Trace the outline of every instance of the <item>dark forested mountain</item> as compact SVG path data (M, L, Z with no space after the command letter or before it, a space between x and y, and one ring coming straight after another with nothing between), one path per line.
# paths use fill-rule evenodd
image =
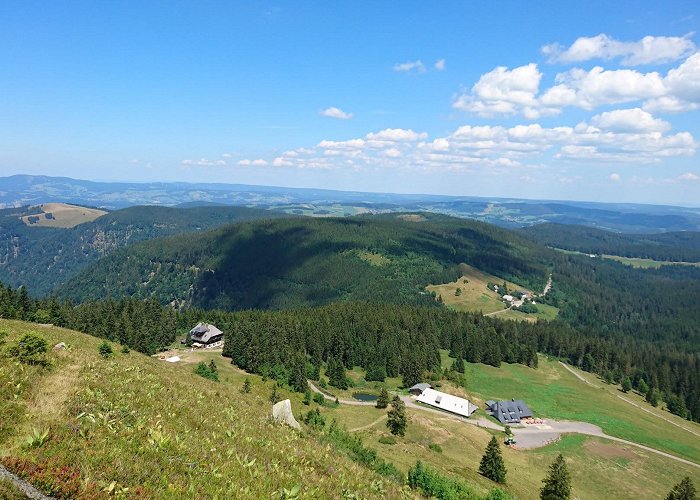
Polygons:
M72 228L32 227L25 225L19 217L32 211L26 207L0 210L0 281L14 285L24 284L35 293L41 295L50 293L56 285L63 283L94 261L131 243L169 235L202 231L232 222L266 218L282 217L284 214L246 207L199 207L183 209L149 206L127 208L109 213L91 222L87 222Z
M164 303L175 301L206 307L217 307L225 309L284 308L319 305L338 300L370 300L375 302L416 303L434 300L423 291L427 284L451 281L459 277L458 264L465 262L485 271L536 289L543 289L548 273L546 250L508 231L482 223L436 215L391 215L323 219L291 218L238 224L202 234L153 240L125 248L98 262L59 289L60 294L75 300L128 296L144 297L155 296Z
M519 230L520 234L532 240L547 246L592 254L604 254L631 257L646 258L664 261L689 262L700 262L700 232L691 231L671 232L656 234L622 234L584 226L548 223L536 225Z

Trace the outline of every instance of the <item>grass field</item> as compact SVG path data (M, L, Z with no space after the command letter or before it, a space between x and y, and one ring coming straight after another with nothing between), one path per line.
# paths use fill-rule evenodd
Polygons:
M558 314L558 309L552 306L537 304L539 311L535 314L528 314L513 310L508 310L498 294L487 287L488 282L501 284L504 280L495 276L490 275L468 265L461 264L460 269L464 275L454 282L438 285L430 285L426 287L426 291L433 292L442 297L443 303L448 307L458 311L473 312L480 311L484 314L495 315L500 319L508 319L520 321L553 320ZM506 282L510 291L518 290L532 294L532 291L511 282ZM460 295L455 295L458 287L462 290Z
M27 226L36 227L47 227L70 228L82 223L92 221L107 213L102 210L61 203L46 203L38 206L42 210L42 214L23 216L22 219ZM30 223L30 218L35 217L39 218L34 223Z
M565 369L556 361L540 356L537 370L516 364L502 364L500 368L479 364L466 363L466 374L468 389L477 405L483 408L487 399L524 399L537 416L587 422L600 426L607 434L643 444L700 463L700 425L687 421L660 409L654 409L639 396L631 393L623 394L616 385L607 385L599 380L591 381L595 386L587 385ZM622 396L655 413L650 414L626 402L618 396ZM671 425L660 417L666 418L679 426ZM451 362L444 353L446 365ZM579 372L583 376L592 377L584 372Z
M500 368L467 363L467 396L482 407L485 399L523 397L533 408L538 416L587 421L601 426L607 433L642 443L700 462L700 442L694 434L669 424L657 416L669 419L688 430L700 433L700 426L678 418L662 410L649 407L641 397L628 393L625 397L640 405L644 404L659 416L650 415L618 398L618 388L609 385L599 389L585 384L554 361L540 357L540 369L532 369L518 365L504 365ZM507 491L517 498L536 498L548 466L560 452L564 454L571 470L575 498L663 498L675 483L687 475L694 479L697 485L700 480L698 469L631 446L582 435L567 435L554 444L535 450L517 450L503 448L508 474ZM360 429L357 433L369 444L377 448L382 457L394 463L405 472L418 459L448 474L465 479L482 495L493 485L478 474L479 461L492 432L420 410L407 409L411 419L406 437L391 445L381 444L378 438L389 435L383 413L374 407L341 406L325 410L349 429ZM440 351L443 366L450 366L453 360L446 351ZM362 370L356 369L348 372L349 376L361 384ZM345 391L335 391L343 399L358 388ZM441 454L428 447L433 442L442 448ZM603 383L588 374L581 373L597 385ZM392 378L387 385L391 389L399 384ZM456 392L451 386L447 392Z
M611 255L603 255L604 258L614 260L623 263L623 264L637 268L643 268L645 269L654 268L654 269L669 265L683 265L700 267L700 263L684 262L680 262L658 261L650 259L624 257Z
M82 496L136 498L292 498L283 492L299 485L300 497L333 498L355 494L357 498L400 497L399 486L359 466L309 434L271 424L269 397L273 383L251 375L252 391L246 395L240 391L246 375L215 352L197 352L181 363L171 364L133 352L123 354L116 343L112 359L101 359L96 348L102 340L63 329L0 320L0 330L9 333L6 344L11 345L24 333L33 332L48 340L50 346L65 341L70 349L48 353L52 366L47 369L17 363L10 357L0 356L0 415L0 457L15 457L15 469L28 470L33 462L47 469L31 477L33 484L50 492L56 487L70 489L69 499ZM213 360L217 364L221 381L217 383L193 374L194 362ZM23 444L33 428L49 430L48 440L37 448L24 448ZM302 396L278 389L280 397L291 397L294 412L299 420L308 408L301 403Z

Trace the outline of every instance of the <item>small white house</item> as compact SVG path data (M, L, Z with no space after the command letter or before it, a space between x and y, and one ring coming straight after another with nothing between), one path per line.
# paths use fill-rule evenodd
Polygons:
M465 399L429 388L426 388L416 399L420 402L461 416L468 417L476 411L477 407Z
M513 296L509 295L504 295L503 294L502 299L508 302L513 302L515 300Z

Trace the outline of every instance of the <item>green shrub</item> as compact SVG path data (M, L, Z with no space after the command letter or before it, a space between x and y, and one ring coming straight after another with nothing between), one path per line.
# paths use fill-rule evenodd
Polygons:
M123 345L121 351L124 354L128 354L130 351L129 347L127 345Z
M105 359L106 359L110 358L113 354L113 350L110 343L106 341L104 341L99 345L98 350L100 355Z
M219 382L219 377L217 372L211 370L209 366L203 362L200 362L194 370L195 374L213 381Z
M311 410L304 415L303 421L310 427L318 429L322 429L325 425L325 418L321 414L318 408L314 409L316 410Z
M427 497L434 497L443 500L476 500L480 498L467 484L462 481L443 476L437 472L418 461L415 466L408 470L408 483L411 488L419 490Z
M440 445L436 443L430 443L428 446L429 449L438 453L442 453L443 451Z
M378 441L382 444L389 445L393 445L397 443L396 439L392 436L381 436Z
M325 402L325 398L323 394L319 393L315 393L313 397L314 402L321 406L324 406Z
M46 340L39 336L32 334L24 334L16 344L9 349L9 354L13 357L17 358L21 363L32 365L39 365L44 366L48 364L46 356L48 349L48 344Z

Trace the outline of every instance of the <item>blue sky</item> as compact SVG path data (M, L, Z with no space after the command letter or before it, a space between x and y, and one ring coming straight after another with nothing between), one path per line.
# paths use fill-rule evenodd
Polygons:
M522 2L308 2L300 5L282 2L54 2L4 1L0 11L0 172L58 175L97 180L225 182L375 191L700 205L700 163L697 156L700 127L700 6L697 2L538 2L524 10Z

